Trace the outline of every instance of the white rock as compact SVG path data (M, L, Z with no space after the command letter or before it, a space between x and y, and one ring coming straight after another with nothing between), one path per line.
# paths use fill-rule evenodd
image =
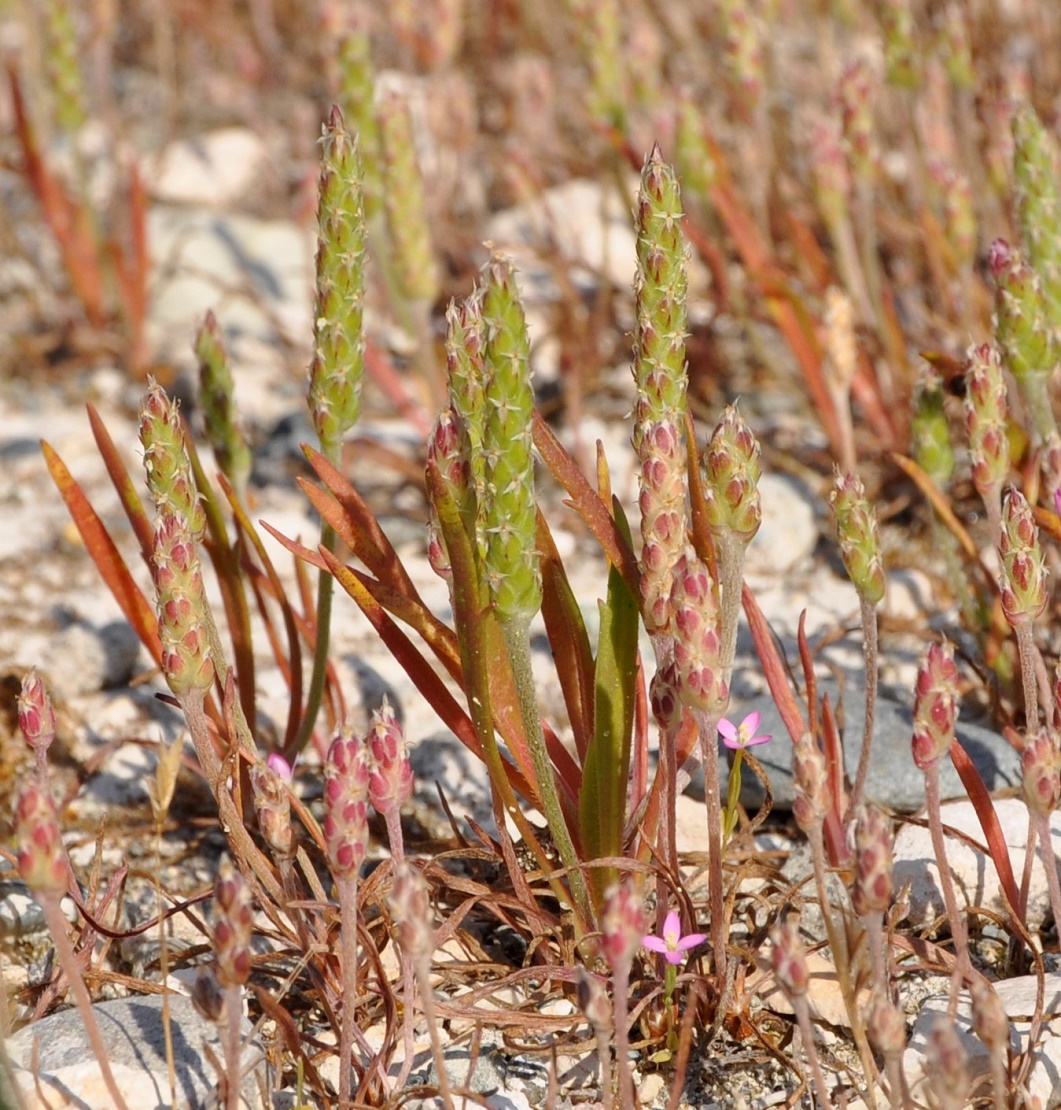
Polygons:
M155 199L166 203L225 208L242 201L267 168L268 158L266 145L260 136L247 128L229 127L170 143L156 163L146 165L144 174L146 187Z
M275 341L277 328L290 343L306 343L312 332L312 289L314 238L311 230L283 220L268 221L195 209L155 206L148 214L148 235L154 268L160 278L150 306L149 322L152 341L185 354L207 309L213 309L228 333L245 333Z
M910 922L918 927L946 913L939 885L939 873L927 828L905 825L896 837L894 855L894 883L897 890L906 882L910 883ZM957 896L962 905L983 907L997 913L1007 913L997 873L989 856L954 836L947 836L945 842L948 866L955 882ZM994 806L1003 832L1016 882L1021 881L1028 835L1028 812L1023 800L1013 798L994 801ZM1041 926L1050 908L1046 876L1038 853L1032 870L1027 909L1027 926L1034 931ZM962 801L942 806L942 824L955 828L980 844L984 844L984 835L972 804ZM1051 816L1051 838L1055 859L1061 850L1061 811Z
M177 1090L177 1104L170 1103L161 998L157 996L117 999L92 1007L117 1084L130 1107L167 1109L173 1104L193 1110L216 1104L216 1076L204 1050L204 1043L220 1057L216 1027L200 1017L189 999L176 995L169 997L169 1018L172 1029ZM71 1107L107 1110L113 1106L79 1013L74 1009L53 1014L18 1031L7 1040L7 1051L15 1067L15 1078L29 1107ZM249 1093L257 1091L258 1078L270 1089L268 1071L260 1044L244 1041L244 1107ZM262 1105L256 1096L250 1106Z
M762 508L762 525L748 549L747 564L749 572L774 575L780 575L794 568L812 554L818 541L819 531L815 516L815 508L809 492L804 485L784 475L765 473L760 478L759 486Z
M1055 973L1045 976L1044 1019L1035 1052L1035 1060L1028 1078L1028 1095L1046 1110L1059 1105L1057 1077L1061 1072L1061 975ZM914 1101L924 1104L927 1084L925 1068L928 1036L935 1023L945 1017L948 999L943 997L928 1000L918 1014L901 1064ZM1011 1023L1010 1038L1011 1051L1016 1054L1026 1050L1036 992L1035 976L1027 976L994 984L995 990ZM988 1049L972 1031L971 1006L967 992L963 992L959 1001L956 1023L959 1037L968 1057L969 1074L974 1084L989 1073Z
M636 242L628 202L612 188L590 180L574 179L545 191L541 197L495 215L488 225L487 238L499 248L512 255L520 271L518 278L521 291L530 301L551 300L559 295L547 262L541 262L558 252L566 260L589 271L583 276L594 282L600 275L617 288L630 288L636 269Z

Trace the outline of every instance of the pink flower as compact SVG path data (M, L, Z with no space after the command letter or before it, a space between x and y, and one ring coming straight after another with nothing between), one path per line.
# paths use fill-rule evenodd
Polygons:
M761 716L760 711L753 711L744 718L740 725L736 726L726 718L719 721L718 730L725 746L733 750L740 750L770 741L773 735L755 735Z
M661 936L649 935L642 937L642 945L650 950L664 955L669 964L676 965L682 963L685 958L684 953L702 943L706 938L706 934L692 933L682 937L681 932L680 918L677 911L672 910L665 919Z
M267 764L284 782L291 783L293 774L293 768L281 754L274 752L267 757Z

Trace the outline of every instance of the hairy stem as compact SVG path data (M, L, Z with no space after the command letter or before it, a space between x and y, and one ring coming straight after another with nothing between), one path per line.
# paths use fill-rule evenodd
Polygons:
M92 1003L72 944L67 932L66 921L61 909L59 896L54 893L41 891L38 895L55 948L56 954L85 1027L85 1031L109 1094L118 1110L128 1110L128 1106L117 1084L109 1063L108 1053L94 1015Z
M544 815L564 866L569 869L568 881L577 908L584 921L591 919L588 891L560 801L543 731L533 679L529 635L529 618L518 617L500 622L508 652L518 699L521 718L533 764Z
M865 678L866 694L863 739L857 771L844 821L846 823L861 801L869 768L874 730L878 683L878 623L876 606L860 595L860 602L864 644Z

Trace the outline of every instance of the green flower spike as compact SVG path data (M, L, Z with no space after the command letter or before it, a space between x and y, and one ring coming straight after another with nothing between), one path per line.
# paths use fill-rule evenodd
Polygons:
M590 73L590 87L587 99L587 106L592 118L606 122L621 132L625 129L627 96L625 87L622 42L622 6L619 0L568 0L571 16L574 22L577 41Z
M152 569L157 595L159 629L162 651L162 669L172 692L179 697L196 690L207 691L213 682L214 670L209 644L208 613L196 545L185 519L177 513L167 512L160 517L155 533Z
M916 34L910 0L883 0L880 11L881 28L884 40L885 69L888 83L896 87L914 90L921 85L921 59L917 47Z
M356 141L345 128L339 109L333 107L323 131L318 207L318 243L314 316L314 343L308 395L310 413L324 455L336 463L343 435L352 427L358 418L364 363L363 316L365 288L365 228L360 167Z
M1017 214L1029 263L1041 282L1048 324L1056 343L1061 337L1061 183L1061 152L1032 107L1026 103L1014 113L1012 120L1014 147L1014 173L1017 197Z
M481 498L485 479L483 450L484 392L485 372L483 360L484 335L479 296L473 294L461 302L451 304L447 311L447 331L445 343L449 399L461 438L461 448L470 464L472 503Z
M228 363L219 326L212 311L208 311L196 337L195 351L199 364L200 400L203 409L207 438L213 450L219 467L240 496L245 492L252 465L251 451L235 414L233 378Z
M915 394L915 407L911 427L911 434L915 461L941 489L946 487L953 475L955 463L949 428L945 411L943 390L936 376L929 376L919 386Z
M79 44L74 15L79 6L68 0L46 0L43 6L45 31L47 83L51 90L56 122L64 135L76 135L87 122L86 98L81 65L84 48Z
M178 405L169 399L161 386L151 380L140 411L139 436L144 449L144 464L149 490L159 515L172 514L181 517L196 541L200 541L206 529L206 518L194 480L186 449Z
M989 248L988 264L997 285L995 331L996 340L1019 387L1039 440L1045 440L1056 428L1048 386L1049 380L1058 363L1058 345L1051 325L1042 283L1017 250L1001 239L996 239Z
M482 311L485 345L484 429L483 433L484 495L480 508L486 577L492 601L501 621L529 620L541 605L541 585L536 538L536 519L531 424L533 405L529 360L529 343L523 309L518 294L512 262L496 254L483 270Z
M862 480L855 475L842 474L838 469L830 501L835 516L837 537L845 567L850 579L860 594L872 605L880 604L885 592L885 581L876 514L869 503Z
M375 111L375 76L372 63L370 37L362 10L354 6L347 20L347 30L340 36L338 49L339 83L337 102L351 133L356 135L362 166L362 188L365 220L370 221L380 212L382 195L381 143Z
M378 114L385 186L383 193L383 202L392 254L394 276L402 296L409 302L430 304L438 295L439 283L438 269L432 247L421 172L417 160L408 104L402 95L392 91L384 96L378 106Z
M1010 471L1010 459L1007 423L1006 389L999 350L991 344L972 345L967 353L968 367L966 375L966 417L972 478L993 523L995 543L999 538L1001 489Z
M646 628L652 636L665 636L670 630L669 600L673 568L684 548L686 540L686 491L684 427L687 381L685 354L687 276L687 253L681 229L683 214L678 186L672 168L664 162L657 144L644 165L636 213L638 228L635 291L637 320L633 368L637 394L632 442L640 462L642 556L641 561L641 591Z

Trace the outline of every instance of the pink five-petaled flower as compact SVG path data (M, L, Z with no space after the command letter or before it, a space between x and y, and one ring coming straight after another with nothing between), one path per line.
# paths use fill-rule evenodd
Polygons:
M760 711L753 711L744 718L740 725L736 726L727 719L722 719L718 725L718 730L726 747L735 750L740 750L770 741L773 735L756 735L761 716Z
M650 950L663 955L669 964L678 965L684 961L686 952L706 940L706 934L692 933L682 936L679 913L673 910L665 918L661 936L649 935L642 937L642 944Z

